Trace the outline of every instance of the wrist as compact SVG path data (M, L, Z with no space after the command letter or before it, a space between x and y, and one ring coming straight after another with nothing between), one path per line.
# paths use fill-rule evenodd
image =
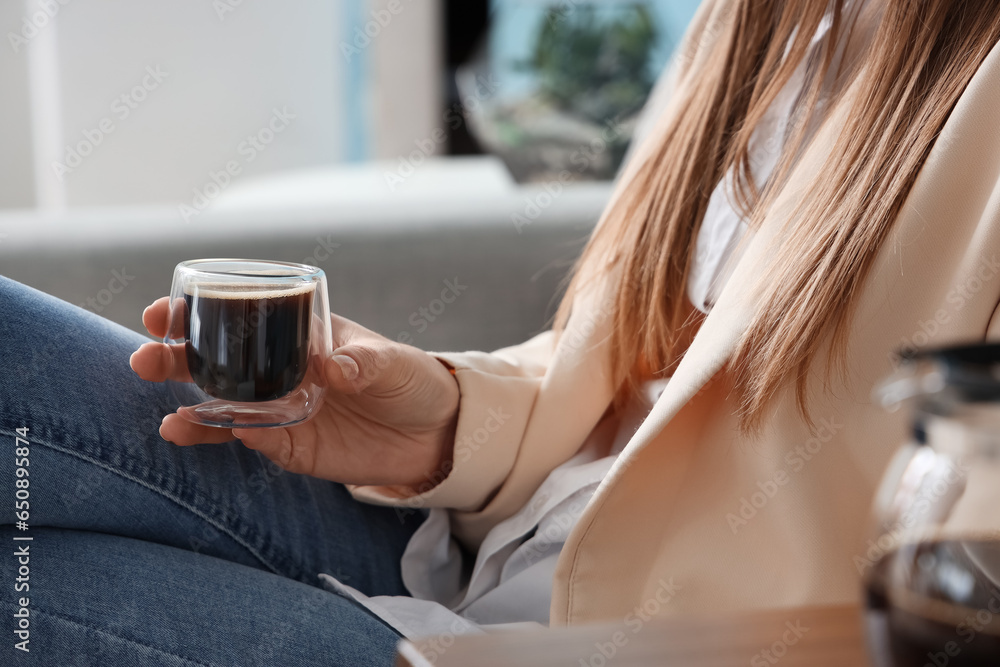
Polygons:
M424 493L435 487L451 474L454 462L454 447L457 430L460 400L460 391L455 368L445 361L427 352L427 356L435 360L437 369L434 373L437 378L436 384L442 401L442 416L439 428L435 429L434 435L428 444L429 450L426 454L424 472L417 481L404 485L414 493Z
M441 436L441 456L439 469L450 472L453 463L454 443L456 437L459 411L461 398L460 386L458 382L456 369L448 362L438 357L431 355L448 373L450 377L450 382L446 382L446 392L449 396L448 400L451 405L450 416Z

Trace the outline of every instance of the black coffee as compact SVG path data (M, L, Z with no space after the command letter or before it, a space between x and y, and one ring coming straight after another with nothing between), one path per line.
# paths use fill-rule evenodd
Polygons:
M879 667L995 667L1000 663L1000 539L996 540L940 541L906 546L885 556L875 566L867 588L867 621L870 638L887 649L883 658L874 663Z
M200 285L195 289L197 296L185 294L187 309L185 320L186 356L190 372L195 383L211 396L219 399L243 402L256 402L273 400L289 394L302 382L307 370L313 293L311 288L296 292L263 293L247 291L245 285Z

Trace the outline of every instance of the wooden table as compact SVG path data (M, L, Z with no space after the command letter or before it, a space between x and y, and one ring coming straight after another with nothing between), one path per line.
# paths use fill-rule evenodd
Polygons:
M854 606L788 609L714 618L706 617L652 621L638 629L622 625L603 625L461 637L440 637L412 642L401 642L397 667L584 667L767 667L778 664L782 667L865 667L870 664L865 655L860 612Z

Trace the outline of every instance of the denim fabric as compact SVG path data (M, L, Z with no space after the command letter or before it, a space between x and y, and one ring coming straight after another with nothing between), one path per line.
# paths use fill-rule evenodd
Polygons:
M170 409L164 386L139 380L127 365L130 353L148 339L87 312L0 276L0 508L0 555L4 594L0 596L0 614L5 619L0 664L75 665L390 665L398 634L356 604L322 588L317 575L324 571L369 595L406 595L399 569L400 557L423 516L357 503L340 484L285 472L239 442L179 448L158 438L159 421ZM31 653L14 650L14 626L16 561L13 551L27 543L30 547ZM30 529L23 532L13 528L15 428L27 427L30 446ZM34 537L31 542L14 542L14 535Z

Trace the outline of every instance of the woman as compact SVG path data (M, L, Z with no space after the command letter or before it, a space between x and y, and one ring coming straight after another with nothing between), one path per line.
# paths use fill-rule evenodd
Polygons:
M991 0L903 0L837 1L711 0L701 8L673 67L671 98L652 135L634 158L577 268L553 331L499 353L428 355L335 317L336 350L326 366L331 394L321 415L291 429L226 431L192 425L168 411L161 380L187 377L183 362L159 343L144 343L130 359L137 381L122 366L137 337L11 282L0 282L5 367L1 432L12 441L17 427L30 426L32 486L32 626L41 664L71 664L77 654L99 664L389 664L399 634L456 633L514 621L568 624L617 619L636 632L655 615L851 601L874 555L863 539L872 490L901 434L901 421L869 402L870 387L893 367L893 350L1000 334L997 246L1000 242L1000 8ZM161 299L143 314L152 335L162 336L167 305ZM55 339L38 344L28 331L48 331Z

